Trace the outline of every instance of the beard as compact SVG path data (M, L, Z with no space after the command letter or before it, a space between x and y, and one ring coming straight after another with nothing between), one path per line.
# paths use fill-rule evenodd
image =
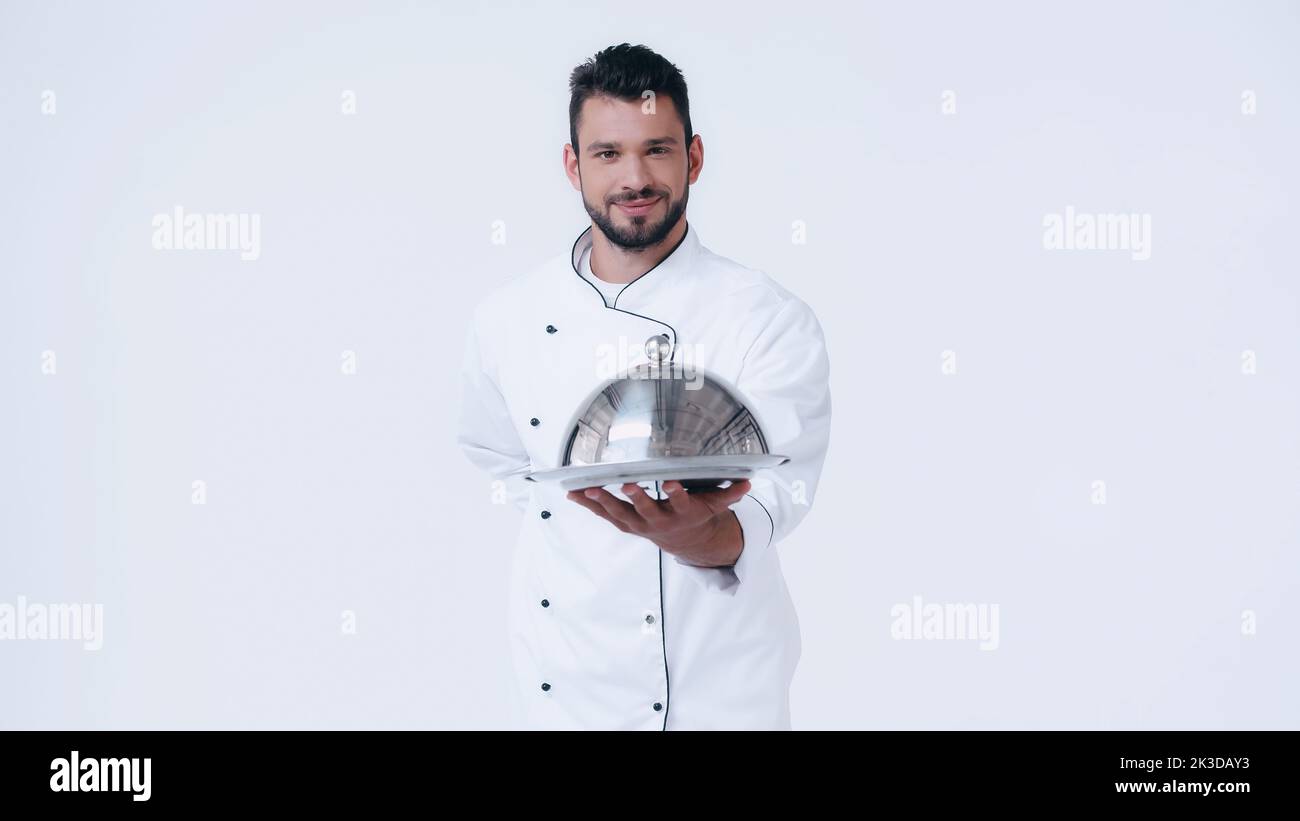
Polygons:
M617 226L608 215L591 205L583 194L583 205L593 222L611 243L626 250L637 251L662 243L675 226L686 210L689 194L689 186L687 184L680 199L669 203L665 217L655 222L649 222L649 216L630 217L631 225L624 227ZM644 190L635 197L626 199L642 199L657 195L664 199L664 192L652 190ZM612 210L615 206L612 201L607 207Z

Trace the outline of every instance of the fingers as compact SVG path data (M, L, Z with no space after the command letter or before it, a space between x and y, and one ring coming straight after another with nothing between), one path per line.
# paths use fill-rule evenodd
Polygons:
M632 483L622 485L622 491L631 501L637 513L648 523L653 525L660 523L667 517L661 502L653 498L639 485Z
M692 506L692 500L681 482L675 481L668 481L663 483L663 489L667 492L670 509L677 515L688 515Z
M628 504L602 488L590 488L568 492L567 497L610 522L623 532L643 533L670 527L676 518L697 519L722 513L735 504L752 488L748 479L734 482L726 488L689 494L680 481L666 481L661 485L668 495L667 503L651 497L640 485L629 483L621 486L622 492L632 501Z
M593 500L585 496L582 490L569 491L565 497L579 504L599 517L608 521L621 531L626 532L631 532L627 526L611 517L607 512L604 507Z
M630 530L635 531L644 527L645 523L641 516L631 504L618 499L602 488L588 488L580 492L588 500L602 508L610 520L617 524L621 524Z
M724 512L733 505L740 501L751 488L751 484L747 479L738 482L734 482L727 488L709 492L698 495L700 500L707 505L712 513L717 514Z
M712 514L717 514L725 511L732 505L738 502L753 487L748 480L735 481L725 489L709 490L689 495L680 481L667 481L662 485L669 496L669 507L675 514L690 515L696 506L702 505Z
M724 492L732 494L730 504L733 504L743 498L752 488L752 483L748 480L740 480L731 484Z

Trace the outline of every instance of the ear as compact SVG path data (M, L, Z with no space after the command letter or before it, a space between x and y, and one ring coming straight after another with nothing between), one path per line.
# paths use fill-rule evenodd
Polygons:
M578 157L571 144L566 143L563 148L563 163L565 171L573 188L580 193L582 189Z
M689 164L688 179L688 184L694 184L697 180L702 170L704 159L704 148L702 138L698 133L692 137L688 150L688 160Z

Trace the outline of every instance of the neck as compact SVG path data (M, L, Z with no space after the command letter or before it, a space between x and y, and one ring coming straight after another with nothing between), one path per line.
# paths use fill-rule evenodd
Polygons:
M678 245L687 230L687 221L683 215L664 240L656 245L638 249L626 249L611 242L599 228L593 225L592 231L593 241L590 262L592 273L603 281L620 284L629 283L656 266Z

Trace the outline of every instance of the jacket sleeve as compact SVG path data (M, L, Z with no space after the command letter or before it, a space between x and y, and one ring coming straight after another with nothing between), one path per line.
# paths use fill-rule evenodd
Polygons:
M477 310L466 335L460 375L460 403L457 441L462 450L473 464L488 474L494 482L501 482L492 488L493 498L498 501L512 503L521 510L526 510L531 494L524 476L531 468L531 460L513 424L506 401L499 387L495 359L491 351L483 345L479 315Z
M759 422L770 453L788 456L790 461L779 467L759 471L751 480L752 490L732 507L743 531L743 550L736 564L729 568L694 568L698 580L708 588L733 595L746 578L762 573L773 565L765 559L776 544L789 535L810 511L829 444L831 413L828 358L823 332L811 308L791 294L786 303L756 339L745 356L736 386Z

